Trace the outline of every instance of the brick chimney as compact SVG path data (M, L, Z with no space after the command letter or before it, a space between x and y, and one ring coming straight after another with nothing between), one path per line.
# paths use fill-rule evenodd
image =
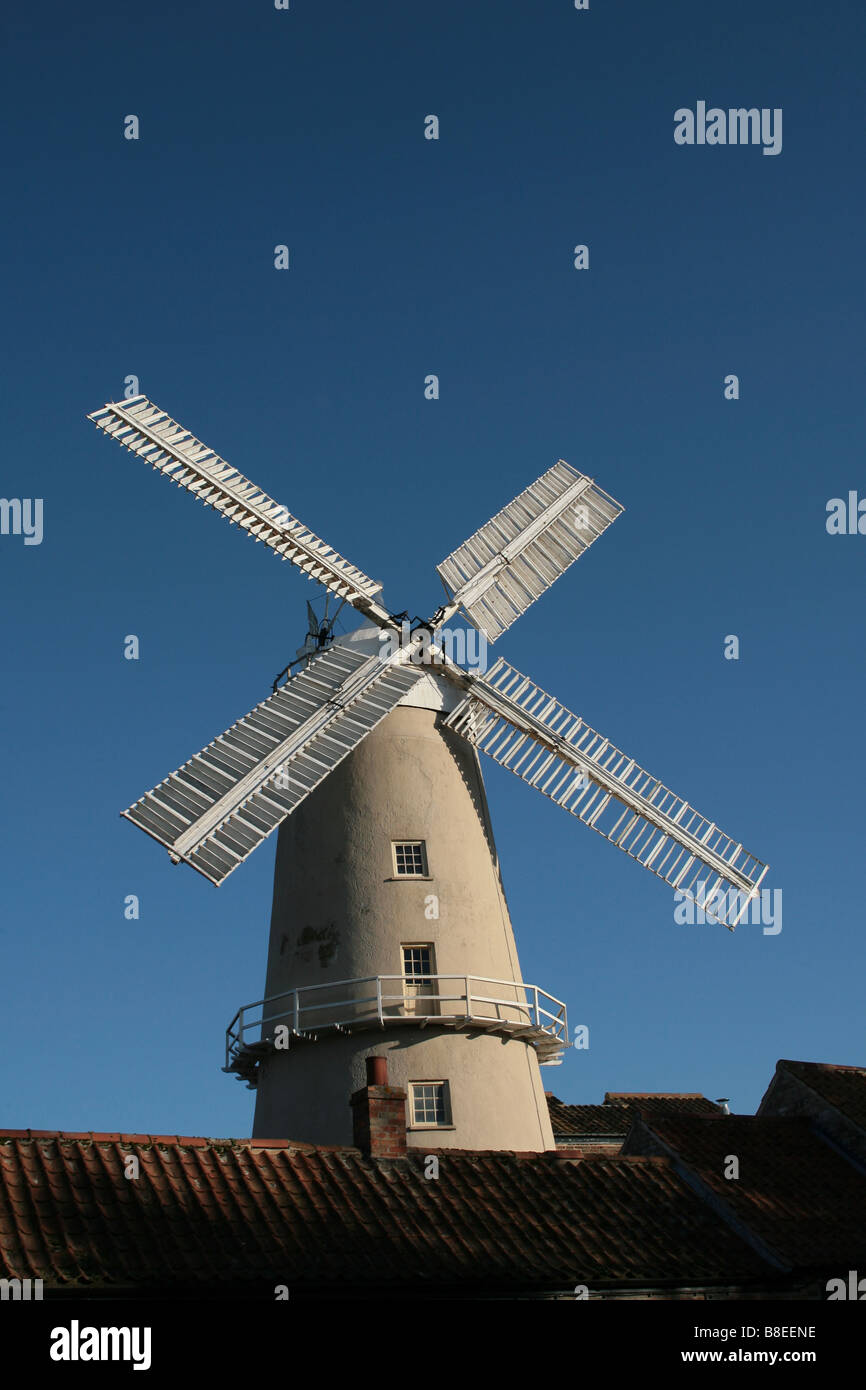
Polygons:
M353 1143L363 1154L375 1157L390 1158L404 1157L407 1151L406 1132L406 1092L401 1088L388 1085L387 1057L373 1056L366 1059L367 1086L352 1094L350 1102L353 1112Z

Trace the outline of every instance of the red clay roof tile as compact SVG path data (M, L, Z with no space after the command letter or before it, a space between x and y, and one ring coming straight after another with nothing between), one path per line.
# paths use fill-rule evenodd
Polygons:
M784 1059L777 1064L779 1068L784 1068L841 1112L858 1127L866 1132L866 1068L829 1064L801 1062Z
M787 1266L807 1270L858 1260L866 1267L866 1179L860 1171L822 1140L804 1118L730 1115L713 1118L646 1116L641 1130L633 1131L625 1145L629 1153L648 1152L648 1133L685 1168L697 1176L740 1222L776 1253ZM739 1177L727 1179L724 1175L729 1154L739 1159Z
M663 1114L696 1114L717 1115L723 1113L718 1105L697 1093L606 1093L603 1105L573 1105L564 1103L551 1093L546 1092L548 1107L554 1135L579 1135L583 1137L619 1136L624 1137L639 1110Z
M693 1195L664 1158L600 1158L564 1162L555 1155L439 1151L439 1179L425 1179L423 1154L392 1160L371 1159L352 1149L319 1149L276 1141L207 1141L145 1136L134 1148L140 1164L139 1179L124 1178L125 1149L117 1143L0 1131L0 1262L8 1276L44 1278L48 1288L192 1286L277 1282L299 1289L339 1285L569 1288L580 1281L591 1286L726 1284L767 1279L767 1267Z

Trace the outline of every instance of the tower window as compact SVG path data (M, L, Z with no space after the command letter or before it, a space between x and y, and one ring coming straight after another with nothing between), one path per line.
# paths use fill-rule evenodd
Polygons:
M431 1127L450 1126L450 1111L447 1081L421 1081L410 1083L411 1113L411 1122L414 1127Z
M402 946L403 958L403 973L407 980L416 983L425 983L428 977L433 974L432 957L432 946L428 943Z
M423 840L417 841L401 841L393 842L394 873L397 877L426 877L428 873L427 866L426 846Z
M439 1013L437 994L438 986L432 977L435 969L433 945L429 943L414 943L401 946L403 971L402 1001L401 1012L406 1016L430 1017Z

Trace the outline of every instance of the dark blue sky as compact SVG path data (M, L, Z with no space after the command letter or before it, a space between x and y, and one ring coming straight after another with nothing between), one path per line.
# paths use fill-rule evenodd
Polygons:
M690 0L503 3L441 0L435 5L294 0L288 13L255 4L42 5L6 19L3 496L45 499L42 545L2 535L4 1126L247 1135L253 1096L220 1073L224 1028L238 1005L262 995L275 839L216 890L119 818L117 813L264 696L303 636L310 584L96 433L84 417L139 376L141 389L378 580L392 608L433 609L440 592L434 564L561 455L625 504L621 520L495 648L772 865L766 886L783 890L783 932L677 925L667 887L486 759L485 771L525 977L567 1001L571 1024L588 1023L592 1045L542 1075L563 1099L598 1101L605 1090L697 1090L753 1111L779 1056L859 1064L863 1059L863 537L826 534L826 501L866 487L863 459L863 4L741 0L711 8ZM697 104L783 109L783 150L675 145L673 112ZM574 244L589 244L590 270L572 268ZM273 246L290 246L291 270L273 269ZM122 659L127 633L139 635L141 660ZM723 659L725 635L740 636L740 661ZM440 116L439 142L422 138L428 113ZM740 376L740 400L723 399L726 374ZM125 115L140 117L140 140L123 139ZM140 897L140 921L124 920L124 897ZM440 376L440 400L423 399L427 374Z

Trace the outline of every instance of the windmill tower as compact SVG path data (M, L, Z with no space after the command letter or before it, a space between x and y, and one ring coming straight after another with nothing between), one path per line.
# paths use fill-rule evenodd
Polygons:
M554 1147L538 1066L558 1063L569 1038L564 1005L522 976L501 880L477 752L484 751L733 930L758 892L767 867L601 735L501 658L487 670L463 668L448 650L447 623L461 610L491 644L617 519L622 507L590 479L560 460L440 564L447 599L426 623L385 609L377 585L144 396L104 406L89 417L110 436L359 611L365 622L345 640L333 641L333 619L321 630L313 612L299 670L267 698L122 814L217 886L279 826L265 997L238 1010L228 1030L226 1067L257 1089L255 1135L336 1144L352 1142L348 1095L363 1085L366 1059L387 1056L390 1081L407 1090L408 1143L414 1146L534 1150Z

